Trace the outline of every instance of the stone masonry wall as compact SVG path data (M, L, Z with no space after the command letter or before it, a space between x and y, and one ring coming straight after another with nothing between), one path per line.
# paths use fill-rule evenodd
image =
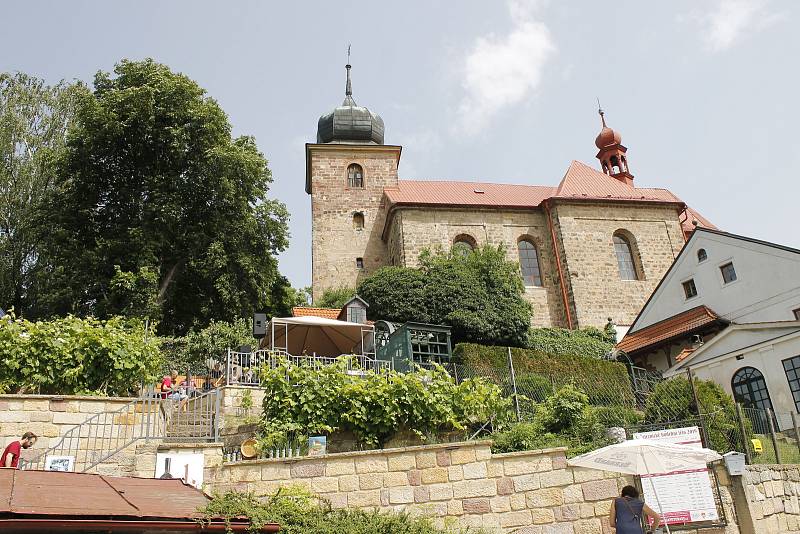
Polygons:
M118 409L132 401L130 398L82 396L22 395L0 395L0 446L4 447L10 442L19 439L24 432L33 431L39 438L35 446L24 452L23 458L33 457L40 452L56 444L67 430L84 421L96 413Z
M574 304L578 327L592 326L603 327L610 316L616 324L630 325L685 243L675 207L620 204L568 204L558 203L552 214L558 220L559 238L563 247L565 276L568 280L570 296ZM644 276L642 280L620 280L612 235L618 230L624 230L635 238L633 245L634 260L638 262Z
M610 531L607 526L610 501L629 480L616 474L567 467L564 448L493 455L488 441L324 455L316 458L258 460L225 464L205 469L206 492L238 490L267 494L288 483L302 485L329 501L333 507L381 508L430 515L439 523L456 522L462 527L473 526L482 527L494 532L516 532L520 534L598 534Z
M391 222L393 234L396 227L403 225L398 232L402 235L403 251L406 266L417 267L419 255L424 249L435 249L438 245L448 250L457 235L468 234L481 246L486 244L501 245L506 249L508 260L518 262L519 258L517 242L522 238L527 238L535 244L539 257L540 271L543 287L526 287L525 297L533 306L532 326L566 326L558 275L552 247L552 242L545 216L540 210L514 211L451 209L424 210L413 208L405 208L395 213Z
M752 465L747 467L742 479L747 498L754 527L753 531L757 533L800 533L800 465Z
M382 204L384 188L397 186L398 147L383 146L333 145L312 145L308 148L310 155L312 226L312 272L313 300L319 299L325 289L343 286L354 287L360 279L389 262L387 247L381 237L385 216ZM347 169L353 162L362 166L364 173L364 188L348 188ZM364 214L364 229L354 229L353 215L358 212ZM356 258L363 258L364 269L357 269Z

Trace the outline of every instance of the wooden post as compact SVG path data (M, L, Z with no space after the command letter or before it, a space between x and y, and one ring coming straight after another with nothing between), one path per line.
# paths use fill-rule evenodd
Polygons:
M791 412L791 415L795 434L795 438L798 448L799 452L800 450L800 434L798 431L798 424L797 413L795 412Z
M775 454L776 463L780 464L782 463L778 447L776 434L773 419L773 413L771 409L767 408L766 411L768 419L769 431Z
M737 402L735 405L735 409L737 417L739 429L740 433L742 437L742 443L746 457L747 464L752 464L752 458L750 452L750 447L749 447L747 434L741 407L741 404Z
M515 373L513 364L513 360L510 347L507 347L507 351L508 359L511 375L516 414L517 422L521 422L521 416L518 396L517 389Z

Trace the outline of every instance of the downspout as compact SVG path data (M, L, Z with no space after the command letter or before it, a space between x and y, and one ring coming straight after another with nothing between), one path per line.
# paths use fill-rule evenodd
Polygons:
M568 327L569 329L573 329L573 324L566 289L564 275L561 264L559 251L556 240L552 219L549 203L546 199L543 203L547 216L548 225L550 230L551 238L556 261L557 270L559 277L563 302L565 309Z

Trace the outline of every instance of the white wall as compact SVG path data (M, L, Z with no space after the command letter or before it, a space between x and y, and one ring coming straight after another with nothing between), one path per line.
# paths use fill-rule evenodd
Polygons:
M693 236L669 273L652 297L649 303L631 328L632 332L700 305L705 305L721 316L733 322L743 323L794 320L793 309L800 308L800 254L775 247L730 236L699 230ZM733 262L737 277L736 281L724 285L719 267L729 261ZM698 293L695 297L686 300L682 283L690 278L694 280ZM698 262L697 251L702 248L706 250L708 258L702 262Z
M800 327L795 327L794 332L786 336L786 329L774 329L773 335L782 337L764 342L759 342L764 336L764 332L749 328L732 330L726 335L721 335L717 343L708 345L708 353L704 350L696 353L696 357L688 362L697 378L715 381L723 387L726 392L733 394L731 381L735 373L743 367L754 367L763 374L774 410L779 414L779 422L782 430L792 426L790 412L797 411L783 365L783 360L800 355Z

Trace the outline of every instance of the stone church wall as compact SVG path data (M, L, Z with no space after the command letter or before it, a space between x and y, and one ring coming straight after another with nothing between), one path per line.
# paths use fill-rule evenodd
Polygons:
M311 153L312 219L313 298L318 299L326 289L344 286L354 287L360 279L382 266L388 264L388 250L381 237L385 214L381 204L384 188L396 187L398 151L396 147L373 146L361 148L328 146L322 147L312 145L308 149ZM363 166L365 188L348 188L347 169L352 162ZM358 211L364 215L364 228L360 230L354 227L353 217ZM363 258L364 266L361 270L356 265L356 258Z
M569 280L571 298L574 303L577 327L593 326L602 327L610 316L616 324L631 324L646 301L674 260L684 243L677 213L675 207L620 204L559 204L553 210L553 215L558 221L559 238L563 246L564 254L562 265ZM624 230L634 238L633 249L634 258L644 275L642 280L620 280L612 235L619 230Z
M428 210L416 208L404 208L396 212L391 222L390 233L399 232L402 236L403 250L406 266L417 267L419 255L425 249L435 250L437 246L449 248L457 235L464 234L471 236L479 246L487 244L504 246L508 260L519 262L517 243L520 238L527 237L537 246L543 287L526 287L525 297L533 306L532 326L566 326L557 271L552 249L552 243L546 219L540 210L522 211L508 211L463 209L445 209Z

